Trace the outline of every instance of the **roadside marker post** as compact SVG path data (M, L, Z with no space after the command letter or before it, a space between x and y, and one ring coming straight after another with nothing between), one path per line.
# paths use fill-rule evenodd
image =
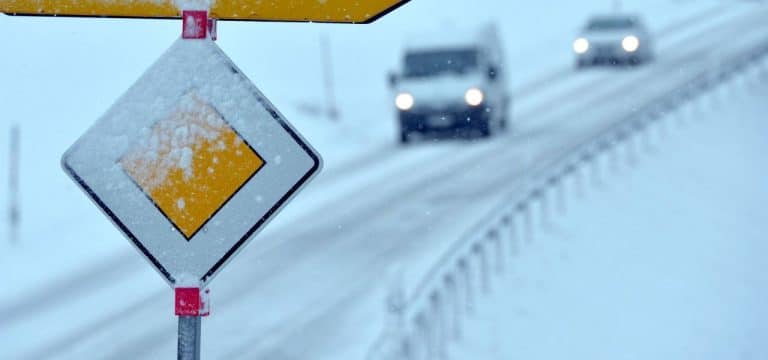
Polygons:
M8 224L9 240L12 245L16 245L19 241L20 214L19 189L20 145L20 132L18 123L11 126L9 144L10 144L9 159L9 167L8 171L9 179Z
M209 283L234 256L319 173L322 167L322 158L216 44L218 20L289 21L341 23L370 23L410 0L302 0L282 1L218 0L208 9L178 9L175 0L129 1L99 0L0 0L0 12L8 15L183 19L181 37L62 155L62 168L174 290L175 314L178 318L178 359L195 360L200 358L201 318L210 314Z

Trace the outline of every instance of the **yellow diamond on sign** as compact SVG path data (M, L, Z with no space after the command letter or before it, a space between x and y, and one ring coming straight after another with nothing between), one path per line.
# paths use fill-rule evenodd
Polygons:
M226 122L216 109L192 94L187 94L181 100L175 111L164 119L157 122L142 140L118 161L123 169L171 222L189 241L220 208L264 165L264 161Z

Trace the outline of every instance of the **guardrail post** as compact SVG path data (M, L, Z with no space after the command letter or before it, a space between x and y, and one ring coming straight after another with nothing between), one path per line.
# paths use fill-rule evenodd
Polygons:
M504 217L503 222L506 226L506 233L509 240L509 255L512 257L518 255L519 251L518 237L516 223L516 218L513 211L512 214Z
M722 65L713 71L710 78L710 85L708 89L708 93L710 98L710 105L714 108L718 108L720 105L720 93L722 88L718 86L725 81L727 76L722 69Z
M620 136L617 134L611 141L611 148L609 149L610 165L612 173L615 175L619 174L621 172L620 151Z
M498 229L492 229L488 234L489 241L493 243L495 248L495 260L496 270L497 274L503 274L505 267L505 256L503 248L503 242Z
M696 92L696 88L693 84L689 84L683 89L681 97L681 105L677 113L677 123L679 127L683 127L686 123L687 117L691 116L694 105L694 101Z
M420 346L415 349L414 358L417 359L429 359L431 352L431 345L429 340L430 336L429 327L424 313L419 313L415 319L415 327L417 330L418 337Z
M573 177L573 181L575 192L578 197L582 197L585 195L584 182L584 175L582 171L582 167L580 163L576 163L574 166Z
M667 138L669 134L671 129L669 127L665 118L661 117L658 122L657 127L658 136L660 140L663 140Z
M555 180L554 186L555 186L557 194L558 211L560 215L566 214L567 210L567 185L564 179L564 175L560 175L560 177L554 178Z
M490 279L489 268L488 264L487 253L481 243L475 243L472 248L472 252L478 257L480 266L479 272L481 284L482 289L483 293L489 293L490 289Z
M444 300L439 291L440 290L435 290L430 296L432 324L434 346L433 359L439 360L445 358L445 355L447 343L446 339L447 323L445 317L444 304Z
M464 283L464 291L465 295L464 300L465 310L469 313L471 313L473 309L473 291L471 271L469 264L466 258L461 258L458 262L458 268Z
M558 214L564 214L564 201L561 187L559 174L550 176L547 180L547 187L553 192L552 196L553 208L555 208L554 212Z
M705 71L701 76L698 81L697 87L700 90L699 93L706 91L710 86L710 83L711 71Z
M388 320L388 332L395 338L401 337L405 329L405 306L406 300L401 269L397 269L394 273L390 275L388 292L386 298L386 307L389 319Z
M409 360L413 359L413 345L412 340L408 337L403 337L400 342L399 348L397 352L400 357L404 360Z
M547 188L539 188L532 193L533 197L538 201L535 201L539 204L540 216L540 223L542 227L547 227L550 223L550 215L547 192Z
M758 54L759 53L753 53L749 63L750 69L750 73L746 74L747 82L747 88L751 93L758 89L763 83L764 78L762 76L762 62Z
M627 163L629 167L633 167L636 163L636 157L635 153L634 142L635 134L630 132L625 139L624 144L626 159Z
M591 168L592 185L599 188L602 184L602 179L601 174L599 153L595 149L591 152L587 152L582 155L582 158L585 164Z
M523 221L523 231L522 235L524 239L527 243L533 242L533 223L531 207L530 200L525 200L525 202L519 205L518 208L522 213Z
M641 131L641 133L644 151L649 154L654 152L652 141L652 125L649 121ZM656 122L656 126L662 126L663 120Z
M462 315L461 302L461 297L455 275L450 274L445 277L446 293L449 294L452 301L452 308L450 316L451 320L449 326L450 333L454 339L461 339L461 319Z

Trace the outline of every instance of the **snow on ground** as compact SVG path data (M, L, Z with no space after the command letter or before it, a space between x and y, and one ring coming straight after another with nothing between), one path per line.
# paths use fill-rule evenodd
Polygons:
M15 291L0 296L0 304L63 279L86 264L118 256L131 248L63 174L58 165L60 155L171 43L178 34L178 23L165 21L128 21L105 19L60 19L0 16L0 30L9 35L3 45L9 56L0 58L0 74L4 80L0 90L0 103L6 111L0 122L0 128L7 129L12 122L22 123L22 243L15 246L0 241L0 264L16 274L7 285ZM541 62L542 56L561 65L571 63L570 41L588 14L605 10L604 1L595 1L591 5L542 3L521 7L500 1L470 8L458 0L450 2L421 0L413 2L373 25L352 27L348 25L223 23L220 27L220 45L286 116L323 154L328 172L345 163L386 151L392 142L393 117L390 97L385 86L385 73L396 66L402 42L415 30L439 28L454 19L461 19L464 26L478 25L497 17L500 8L516 21L499 21L509 58L519 78L549 69L548 62ZM342 120L338 125L302 113L296 107L297 102L321 98L317 38L327 33L332 40ZM659 26L721 5L720 1L678 2L655 0L626 2L628 8L640 8L652 18L651 26ZM7 169L7 147L0 147L0 167ZM0 201L5 202L8 190L0 187ZM539 28L536 38L529 35L529 28ZM0 233L7 234L6 223L0 222ZM40 263L55 271L40 271ZM534 18L545 12L549 15L543 20ZM551 41L538 41L539 36Z
M511 271L498 278L490 295L479 300L475 314L470 315L464 338L452 351L456 359L725 359L763 359L768 357L768 327L765 303L768 298L768 274L764 271L768 244L765 240L768 193L768 171L763 165L768 146L768 102L768 63L763 64L762 73L754 70L667 119L667 136L655 138L651 154L642 156L638 165L602 180L603 185L570 203L570 212L544 227L536 236L535 241L513 259Z
M22 184L23 218L22 243L12 246L0 240L0 269L14 275L6 279L7 290L0 295L0 315L14 309L4 307L36 292L58 287L65 291L72 279L83 280L83 271L96 263L120 263L109 271L124 274L119 288L110 282L80 296L80 301L65 308L45 308L37 318L64 319L70 314L77 314L88 322L100 321L91 309L98 308L101 315L117 313L126 304L140 304L165 286L98 211L61 172L58 165L60 154L177 38L179 25L173 22L84 19L41 19L0 17L0 29L8 35L3 45L10 56L0 58L0 104L5 110L0 122L3 138L10 122L22 123ZM272 226L288 226L301 215L345 190L344 178L352 178L354 183L406 168L445 149L444 144L400 151L393 158L391 98L385 86L385 70L394 69L404 37L415 29L433 28L451 16L471 25L504 14L500 23L517 84L571 63L570 41L588 13L608 5L606 1L594 1L591 6L545 2L523 6L502 1L468 9L463 2L418 0L411 3L375 24L355 27L338 25L221 23L219 44L312 143L317 146L326 159L327 178L318 179L316 189L301 195ZM323 33L331 36L339 96L343 118L337 125L298 111L296 103L319 101L322 88L319 73L317 38ZM626 2L628 7L643 4L653 28L684 19L721 4L717 1L679 2L657 0ZM44 330L33 324L21 330L26 334L43 336L66 329L78 330L81 324L59 323ZM0 145L0 168L7 169L7 148ZM115 278L109 274L90 274L94 283ZM0 201L5 204L6 189L0 187ZM111 296L121 300L106 304L103 299ZM34 312L34 303L19 311ZM541 29L537 36L531 36L530 28ZM132 263L114 261L125 258L135 259ZM4 237L7 229L2 221L0 231Z

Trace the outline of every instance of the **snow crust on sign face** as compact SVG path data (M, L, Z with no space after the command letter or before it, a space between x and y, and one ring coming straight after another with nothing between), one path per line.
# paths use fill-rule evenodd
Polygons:
M100 138L96 141L77 144L94 157L110 157L116 154L127 154L133 147L147 149L131 157L147 172L154 171L150 185L152 188L162 182L169 171L175 169L183 169L187 175L192 176L192 145L200 139L214 140L226 124L213 108L200 99L214 97L234 107L238 105L238 94L231 89L223 90L219 84L234 79L240 83L240 78L233 72L225 74L200 72L188 75L178 66L168 66L161 71L165 74L157 73L151 74L160 81L138 83L109 109L105 116L115 118L115 121L95 123L91 129L98 132ZM207 45L208 40L182 42L182 46L174 46L171 62L180 64L198 58L218 61L217 55ZM151 98L147 95L152 88L163 87L162 79L175 79L187 77L190 90L180 99L161 97ZM202 123L189 121L194 114L205 114ZM195 81L201 78L211 79L201 85ZM128 138L125 134L138 134L143 134L134 138ZM148 104L137 111L137 103ZM179 116L171 116L175 110ZM152 130L156 125L158 131Z
M143 136L135 147L135 151L129 153L121 162L124 167L130 168L132 176L139 181L143 189L148 192L152 192L155 188L166 183L169 174L176 170L182 170L185 180L190 180L193 176L206 174L193 174L194 151L203 143L217 141L216 145L208 150L221 152L227 149L227 145L223 140L218 140L227 128L226 124L216 111L193 93L189 93L182 97L177 109L165 119L155 124L148 136Z

